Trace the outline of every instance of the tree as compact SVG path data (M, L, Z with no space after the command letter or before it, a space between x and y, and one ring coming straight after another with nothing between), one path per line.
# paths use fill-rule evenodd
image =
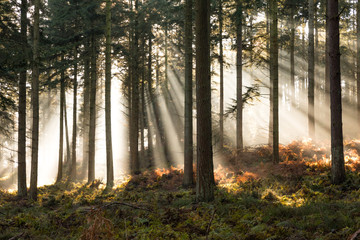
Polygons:
M33 62L32 85L32 112L33 116L32 133L32 139L31 146L32 150L31 157L31 167L30 186L30 190L29 194L31 199L37 201L37 188L38 166L38 156L39 134L39 86L40 64L39 37L40 39L39 27L40 15L39 17L40 0L35 0L34 18L33 29Z
M356 6L357 6L356 14L357 13L356 19L357 21L356 25L357 33L356 38L357 36L357 50L356 61L357 69L356 67L357 75L356 73L357 81L357 118L359 122L360 116L360 1L358 1ZM358 127L359 133L360 131L360 123Z
M106 0L106 29L105 33L106 37L105 64L105 107L106 141L106 149L107 181L107 187L112 188L114 183L113 159L112 146L111 123L111 8L112 0Z
M272 134L273 139L272 143L273 147L273 162L278 164L279 160L279 111L278 107L279 103L278 94L278 40L277 17L277 1L273 0L269 0L270 4L269 8L270 14L270 81L272 96L272 102L273 102L272 106L273 122L272 120L273 125Z
M224 71L223 50L223 35L222 37L223 31L223 14L222 9L223 7L222 0L218 0L219 6L218 19L219 17L219 54L220 74L220 112L219 116L220 134L220 143L219 141L220 148L223 148L224 144Z
M315 120L314 103L314 99L315 65L314 43L314 0L309 0L309 21L308 28L309 26L308 33L309 31L308 53L308 81L309 85L308 90L308 119L309 133L309 137L313 139L315 138Z
M65 77L64 70L61 70L60 85L60 107L59 132L60 136L59 137L59 148L58 165L58 169L57 178L56 182L58 183L62 180L63 174L63 156L64 156L63 152L63 148L64 144L63 145L64 139L64 112L65 108L64 104L65 100ZM64 62L64 57L62 53L61 57L61 61Z
M243 147L243 111L242 87L242 5L241 1L238 0L236 3L236 36L237 56L236 63L237 85L237 103L236 130L236 143L237 151L242 151Z
M196 194L198 201L212 201L214 198L214 182L213 163L212 140L211 111L211 93L210 70L210 0L196 0L196 9L197 13L196 20L196 87L197 85L196 94L197 120L197 163Z
M193 93L192 93L193 83L192 64L193 60L192 41L193 37L192 24L192 11L193 5L192 0L186 0L185 5L185 106L184 113L185 117L184 132L184 173L183 186L191 186L193 183L193 119L192 121L193 116L192 112L193 106Z
M327 6L328 8L328 28L329 32L328 47L329 68L331 103L331 152L332 156L331 161L331 180L333 184L341 184L345 179L345 169L343 147L342 118L342 108L341 89L340 56L340 50L339 45L340 41L339 36L339 25L338 0L328 0Z
M18 132L18 196L22 197L27 195L26 174L26 97L27 65L27 54L26 56L27 48L27 0L21 0L21 32L22 42L23 58L21 64L23 69L20 73L19 86L19 103Z
M77 80L78 68L77 60L78 61L77 57L78 53L77 50L77 46L75 46L74 49L74 65L73 94L73 120L72 139L72 143L71 160L71 164L69 178L71 180L76 180L76 160L77 156L76 152L77 140L77 90L78 84Z
M96 110L97 76L97 63L96 65L97 57L97 40L94 32L91 33L90 42L91 43L90 50L90 103L89 107L90 111L89 137L88 148L88 181L89 183L95 180L95 144L96 122Z

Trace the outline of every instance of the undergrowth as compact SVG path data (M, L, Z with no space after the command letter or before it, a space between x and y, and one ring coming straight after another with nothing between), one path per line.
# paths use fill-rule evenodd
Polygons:
M216 171L217 188L215 192L215 200L210 203L197 203L194 189L185 189L181 187L182 171L174 168L144 172L110 191L103 190L100 183L90 185L72 184L60 184L39 188L39 199L36 203L26 199L21 200L16 198L15 194L0 190L0 239L80 239L84 240L107 239L266 239L285 239L292 240L313 239L324 240L347 239L360 228L360 175L353 166L356 162L347 165L347 179L345 183L336 186L331 184L329 164L325 160L305 158L291 149L297 148L286 147L282 153L283 161L279 166L272 165L266 158L266 149L258 149L254 156L260 156L259 151L264 153L251 164L245 164L241 167L222 167ZM287 159L286 154L293 157Z

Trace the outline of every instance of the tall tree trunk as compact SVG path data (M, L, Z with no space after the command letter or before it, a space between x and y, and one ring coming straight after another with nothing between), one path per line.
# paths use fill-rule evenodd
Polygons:
M83 140L82 138L83 144L82 142L83 147L82 174L83 179L85 179L86 173L88 169L89 143L88 145L89 140L89 136L90 114L89 104L90 94L90 61L89 57L90 51L90 44L88 40L87 40L85 44L85 49L84 70L84 80L83 101L84 101L83 106L83 117L82 121L83 127Z
M294 18L296 7L295 3L292 3L290 13L290 74L291 94L291 101L293 106L295 106L295 20Z
M269 83L269 104L270 108L269 113L269 135L268 140L269 146L272 146L273 144L273 84L272 79L270 76ZM271 5L270 0L268 0L267 3L266 15L267 19L266 18L267 26L268 27L266 29L268 37L270 35L271 17L271 8L270 10ZM271 53L270 44L270 36L268 41L267 39L267 50L269 57L268 59L269 63L269 70L271 66L271 61L270 57Z
M64 94L64 109L63 107L64 115L65 130L66 144L66 152L65 163L65 167L63 167L67 170L69 170L70 164L69 165L71 158L70 145L68 125L67 111L67 107L66 94ZM66 171L66 174L70 172L68 171Z
M214 198L214 182L213 163L212 140L211 111L211 89L210 66L210 0L196 0L196 9L197 13L196 18L196 79L197 87L196 91L197 123L197 168L196 191L197 201L212 201Z
M138 122L139 114L139 85L138 62L137 56L138 52L138 40L139 36L138 25L138 15L135 18L134 32L135 31L134 35L133 46L133 72L132 76L133 76L132 86L131 109L130 134L130 147L131 169L131 174L138 174L140 171L138 151L138 140L139 126ZM138 0L135 0L135 11L139 10L138 9Z
M331 173L331 179L333 184L341 184L345 179L345 169L343 147L342 117L341 80L340 66L339 31L339 19L340 17L338 11L338 0L328 0L328 14L329 38L328 42L329 46L329 56L330 82L331 104L331 152L332 156L331 160L332 164Z
M243 110L242 87L242 5L241 1L237 1L236 12L236 26L237 56L236 63L237 85L237 105L236 128L236 145L238 153L240 153L243 149Z
M96 138L95 140L96 130L96 104L97 82L97 69L96 59L97 61L96 52L96 40L93 32L91 38L91 45L90 62L91 66L90 77L90 118L89 133L88 162L88 181L89 183L95 180L95 144Z
M315 66L314 43L314 0L309 0L308 5L309 3L309 21L308 28L309 26L308 33L309 37L308 54L308 105L308 123L309 137L313 139L314 141L315 137L315 119L314 104L314 100Z
M58 170L56 183L58 183L62 180L63 176L63 150L64 124L64 113L65 105L64 107L65 97L65 77L64 70L61 71L60 88L60 110L59 135L60 133L59 140L59 151L58 166ZM64 57L62 53L61 59L62 63L64 61Z
M141 164L139 165L146 166L145 159L146 161L145 154L145 129L146 125L145 116L146 115L145 108L145 57L145 36L146 35L142 34L141 47L141 76L142 74L141 79L140 98L141 102L140 106L140 116L139 120L140 126L140 136L141 154L141 158L140 156Z
M184 171L183 186L187 187L193 185L193 112L192 114L193 106L193 68L193 54L192 43L193 39L192 22L192 18L193 0L186 0L185 5L185 34L184 38L185 42L185 91L184 128Z
M329 38L329 23L328 6L326 6L326 17L327 19L325 24L326 30L325 50L325 100L326 106L329 106L330 104L330 77L329 58L329 42L328 44ZM327 3L328 0L326 0Z
M272 106L273 112L273 162L278 164L279 160L279 109L278 104L279 106L278 91L278 40L277 17L277 1L273 0L270 0L270 16L271 20L270 27L270 81L272 84L272 88L273 102Z
M75 47L74 50L74 58L75 64L74 62L74 67L73 92L73 119L72 140L72 146L71 161L70 174L69 179L75 181L76 179L76 161L77 155L76 151L77 141L77 84L78 86L77 77L78 72L77 57L77 47Z
M32 85L32 106L33 110L32 141L31 167L30 186L30 190L29 194L31 199L37 201L37 188L38 166L38 157L39 135L39 91L40 59L39 42L40 38L39 29L40 14L39 12L40 4L40 0L35 0L34 18L33 31L34 35L33 42L33 58L34 64L33 62Z
M26 92L27 70L27 8L27 0L21 0L21 29L22 45L23 57L21 65L22 65L22 71L20 72L19 87L19 104L18 129L18 191L17 195L20 197L23 197L27 195L26 174Z
M356 62L357 68L357 75L356 73L357 81L357 85L356 83L357 89L357 116L358 122L360 119L360 1L358 1L357 4L357 24L356 22L357 32L357 58ZM360 133L360 124L358 127L358 133Z
M148 62L148 78L147 76L149 97L148 103L153 101L152 82L152 32L151 27L150 25L149 34L148 45L149 49ZM148 160L149 160L148 164L148 168L152 167L154 165L153 162L153 155L152 157L153 149L153 139L152 124L153 119L150 118L151 114L148 114Z
M107 166L107 187L112 188L114 183L113 157L112 144L111 120L111 8L112 0L106 0L106 43L105 62L106 60L105 67L105 107L106 141L106 156L107 162L106 160Z
M218 14L219 22L219 54L220 74L220 112L219 116L220 134L220 139L219 144L221 149L223 148L224 144L224 77L223 56L223 41L222 37L223 27L222 4L222 0L219 0L219 16Z

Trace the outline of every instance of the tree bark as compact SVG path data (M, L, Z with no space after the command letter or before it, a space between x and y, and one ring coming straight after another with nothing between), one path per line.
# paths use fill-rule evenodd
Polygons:
M133 56L133 70L132 74L133 78L132 85L131 108L130 134L130 147L131 169L131 174L137 174L140 172L138 148L138 144L139 126L138 122L139 114L139 85L138 62L137 56L138 50L138 40L139 36L138 29L138 15L135 18L134 30L133 51L134 51ZM138 0L135 0L135 11L139 10L138 9Z
M151 27L150 25L149 34L148 45L149 49L148 58L148 64L147 68L148 72L148 78L147 76L148 86L149 98L148 102L153 102L152 82L152 32ZM153 123L151 122L154 120L150 118L151 114L148 114L148 160L149 160L148 164L148 168L152 167L154 165L153 162L153 155L152 157L153 149L153 138L152 140L153 135L152 128ZM150 105L149 108L150 110Z
M111 117L111 8L112 0L106 0L106 43L105 62L106 60L105 67L105 107L106 141L106 152L107 174L107 187L112 188L114 184L113 156L112 146Z
M212 140L211 111L211 89L210 66L210 0L196 0L196 9L197 13L196 20L196 79L197 87L196 91L197 123L197 168L196 195L198 201L212 201L214 198L214 182L213 163Z
M74 51L74 61L75 61L74 65L74 69L73 90L73 119L72 140L72 148L71 159L70 176L69 180L75 181L76 179L76 168L77 154L76 150L77 142L77 88L78 84L77 79L78 70L77 59L77 49L75 46Z
M31 166L30 189L29 194L31 199L37 201L37 189L38 167L38 157L39 135L39 91L40 59L39 42L40 38L39 29L40 14L39 12L40 4L40 0L35 0L34 5L35 5L34 14L34 18L33 31L34 35L33 44L33 60L32 87L32 105L33 109L32 140Z
M309 34L308 57L308 85L309 83L308 90L308 125L309 137L313 139L314 141L315 137L315 119L314 104L314 100L315 66L314 43L314 0L309 0L309 19L308 30Z
M295 3L292 3L290 13L290 74L291 94L291 101L293 106L295 106L295 20L294 18L296 7Z
M83 148L82 173L82 177L85 178L88 169L89 143L88 145L89 139L90 111L89 107L90 91L89 86L90 88L90 63L89 56L90 50L89 43L88 39L85 44L85 49L84 70L84 80L83 101L84 101L83 106L83 117L82 121L83 127L83 135L82 142Z
M224 76L223 55L223 41L222 37L223 27L222 4L222 0L219 0L219 16L218 14L219 22L219 54L220 74L220 109L219 118L220 134L219 145L221 149L223 148L224 144Z
M26 92L27 70L27 11L28 9L27 4L27 0L21 0L21 26L22 48L23 53L22 66L22 71L20 72L19 87L19 101L18 132L18 191L17 195L20 197L23 197L27 195L26 174Z
M96 40L93 32L91 38L91 44L90 63L91 67L90 74L90 118L89 133L88 162L88 183L89 183L95 180L95 144L96 138L95 140L96 130L96 104L97 82L97 69L96 59L97 61L96 52Z
M64 127L64 111L65 105L64 107L65 97L65 77L64 70L61 71L60 88L60 105L59 134L60 134L59 139L59 151L58 166L58 170L56 183L58 183L62 180L63 174L63 147ZM64 61L64 57L62 53L61 59L62 63Z
M338 0L328 0L328 14L329 37L328 42L329 46L329 63L331 106L331 155L332 153L331 162L331 180L333 184L341 184L345 179L345 169L343 147L342 117L341 81L340 65L339 32L339 23Z
M185 91L184 128L184 171L183 186L186 187L192 186L194 182L193 179L193 115L192 111L193 109L193 58L192 42L193 40L192 22L192 18L193 0L186 0L185 5L185 34L184 38L185 42Z
M357 40L357 58L356 62L357 68L356 67L357 73L356 75L357 79L357 116L358 122L360 119L360 1L358 1L357 4L357 14L356 18L357 24L356 22ZM358 133L360 133L360 125L359 123L358 129Z
M237 153L241 153L243 149L243 110L242 87L242 5L241 1L237 1L236 12L236 22L237 54L236 68L237 80L237 105L236 128L236 139Z
M272 88L273 104L272 103L273 114L273 162L278 164L279 160L279 111L278 107L279 103L278 94L278 40L277 17L277 1L273 0L270 0L270 41L270 81L272 84Z

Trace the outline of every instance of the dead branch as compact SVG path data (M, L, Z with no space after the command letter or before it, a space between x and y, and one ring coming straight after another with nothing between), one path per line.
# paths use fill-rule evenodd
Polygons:
M216 212L216 210L215 208L212 214L211 218L207 227L206 234L206 240L208 240L208 236L210 231L210 228Z
M16 240L22 237L25 233L24 231L23 233L22 233L10 238L9 240Z
M350 236L349 240L355 240L360 233L360 229L358 230L354 233L354 234Z

